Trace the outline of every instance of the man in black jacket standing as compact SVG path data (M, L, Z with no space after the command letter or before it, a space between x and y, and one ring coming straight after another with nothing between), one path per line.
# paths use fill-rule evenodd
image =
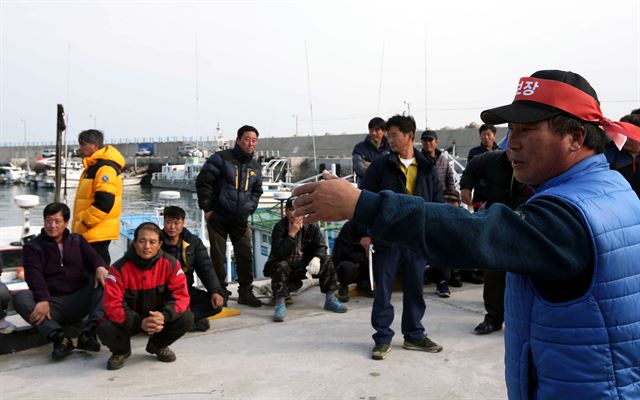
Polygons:
M425 268L427 261L408 248L374 238L373 242L375 251L373 259L373 270L376 286L371 322L376 332L373 336L375 346L372 351L372 359L383 360L389 352L394 331L390 327L394 317L393 306L390 298L398 271L402 277L403 301L402 332L404 336L404 349L431 352L438 352L442 350L441 346L433 342L426 336L424 326L420 323L426 309L423 295L423 281ZM385 190L422 197L426 201L444 203L441 185L436 171L423 155L413 147L416 124L412 116L395 115L386 122L387 133L392 152L386 156L376 159L368 169L361 183L361 188L375 193ZM361 240L361 245L367 250L373 239L365 232Z
M200 239L184 227L186 213L182 208L175 206L167 206L163 212L164 222L162 232L162 250L166 253L171 255L179 261L182 269L187 278L187 283L190 300L189 307L194 314L195 321L193 327L193 331L205 331L209 329L209 322L208 318L220 312L224 303L221 286L210 259L206 248ZM206 291L194 287L194 271L206 289Z
M225 271L226 239L228 235L233 245L239 284L238 295L238 303L258 307L263 304L253 295L252 285L253 279L252 264L251 232L248 226L248 217L256 210L263 191L260 165L252 158L257 145L259 133L256 128L246 125L239 128L234 149L218 151L205 162L197 178L196 183L199 207L205 212L211 248L211 258L219 280L225 287L224 293L225 301L230 293L226 290Z
M285 301L291 291L299 289L302 285L302 279L318 276L321 292L326 295L324 309L332 312L343 313L347 311L346 307L339 302L335 296L337 285L336 272L332 261L328 254L319 226L315 224L307 225L303 223L303 217L293 217L293 198L289 198L286 203L286 215L274 227L272 233L271 250L263 271L265 276L272 278L272 288L275 298L275 307L273 319L276 322L284 322L286 308Z
M528 185L520 183L515 179L507 151L497 150L481 154L468 163L463 173L460 183L463 201L470 206L472 201L471 192L474 188L478 188L480 182L484 182L482 197L487 200L482 206L483 210L489 208L492 204L499 203L503 204L514 210L534 194L532 190ZM474 329L475 333L481 335L488 334L501 329L504 321L504 295L506 284L506 272L486 270L484 274L483 300L486 313L483 321Z
M385 135L385 120L379 117L375 117L369 121L368 126L369 134L363 141L356 144L352 152L352 160L353 168L358 180L362 180L368 167L376 158L389 154L390 150L389 144Z

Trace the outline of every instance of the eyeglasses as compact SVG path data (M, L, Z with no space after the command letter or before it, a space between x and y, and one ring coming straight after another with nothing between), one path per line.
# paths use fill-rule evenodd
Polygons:
M48 225L61 225L65 223L64 219L54 218L45 218L44 222Z

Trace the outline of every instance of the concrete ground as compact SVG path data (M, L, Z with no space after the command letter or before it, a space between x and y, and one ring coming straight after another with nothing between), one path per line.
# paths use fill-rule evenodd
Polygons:
M113 398L202 399L344 399L367 400L400 399L506 399L503 362L503 331L484 336L473 335L472 330L483 318L481 285L466 284L461 289L454 289L451 299L441 299L433 295L433 285L425 287L427 311L423 321L429 337L445 348L440 354L403 350L400 330L401 292L395 292L393 298L397 310L393 328L396 332L391 353L382 362L370 359L372 329L369 322L372 299L352 296L347 314L332 314L321 309L325 297L314 286L295 297L295 304L287 308L287 320L283 323L271 322L273 307L249 308L230 301L230 306L242 311L240 316L212 320L210 331L188 334L172 345L178 359L173 363L161 363L145 352L146 337L139 335L132 340L133 354L121 370L106 371L106 363L110 354L105 347L100 353L74 352L62 363L50 360L50 345L0 357L0 399Z

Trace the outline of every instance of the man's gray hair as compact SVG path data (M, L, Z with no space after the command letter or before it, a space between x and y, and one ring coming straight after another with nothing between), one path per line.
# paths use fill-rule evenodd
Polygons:
M81 131L78 137L78 141L98 145L99 148L102 148L104 143L104 136L102 132L94 129L89 130Z

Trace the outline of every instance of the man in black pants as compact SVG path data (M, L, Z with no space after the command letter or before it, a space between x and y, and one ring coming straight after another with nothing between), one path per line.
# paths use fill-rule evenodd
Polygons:
M15 308L22 318L37 328L39 334L53 343L53 351L51 355L54 360L61 360L71 353L74 347L70 338L65 335L62 325L79 322L86 316L87 320L78 338L77 348L90 351L100 351L100 345L96 337L97 326L103 315L102 305L104 280L107 273L104 261L82 235L70 232L67 228L70 217L70 209L66 204L54 202L46 206L43 211L44 227L39 235L23 247L23 263L25 270L25 279L30 289L18 292L15 297Z
M211 258L219 280L225 287L224 293L225 301L230 293L226 290L225 269L226 241L229 236L233 245L239 283L238 296L238 303L258 307L263 304L253 295L253 287L251 232L248 226L248 217L256 210L263 191L260 165L253 158L259 134L256 128L245 125L238 130L235 147L231 150L224 150L217 152L206 161L197 177L196 184L199 206L205 213L211 248Z
M303 223L303 217L293 217L293 198L289 198L286 203L286 215L273 228L272 235L271 250L263 271L265 276L272 278L272 288L275 299L275 307L273 319L276 322L284 322L286 309L285 303L290 291L296 290L302 286L302 280L314 276L319 278L321 291L326 297L323 309L341 314L348 310L336 298L334 293L337 287L335 268L329 256L319 226L315 224L307 225Z
M467 204L471 204L471 191L479 186L479 182L483 182L483 198L487 201L482 208L489 208L492 204L501 203L513 209L524 203L533 193L529 186L519 183L513 176L513 170L506 151L502 150L490 151L477 156L469 163L464 171L460 182L463 200ZM486 314L483 321L473 330L477 334L487 334L502 329L504 318L504 298L506 271L496 271L486 270L484 274L484 280L483 297Z
M105 281L104 309L106 317L99 328L98 333L102 341L110 350L112 354L107 363L107 369L115 370L123 367L126 360L131 354L130 338L140 333L146 333L150 336L145 350L151 354L155 354L158 360L164 362L172 362L176 360L176 354L168 347L192 328L194 316L189 309L189 298L185 276L176 259L161 250L161 230L155 223L145 222L135 229L133 243L122 258L115 262L110 268Z
M347 221L343 226L334 244L332 257L336 270L338 282L338 300L342 302L349 302L349 284L356 283L358 291L366 294L370 297L373 297L374 293L370 286L368 262L368 252L365 251L360 243L360 238L356 224L352 221Z
M220 284L210 259L206 248L200 239L184 227L185 212L182 208L175 206L164 207L163 213L164 221L162 233L162 250L166 253L171 255L178 260L187 277L187 284L190 300L189 307L194 314L195 320L193 331L205 331L209 329L209 317L219 313L223 307L224 301ZM206 289L206 291L194 287L194 271Z

